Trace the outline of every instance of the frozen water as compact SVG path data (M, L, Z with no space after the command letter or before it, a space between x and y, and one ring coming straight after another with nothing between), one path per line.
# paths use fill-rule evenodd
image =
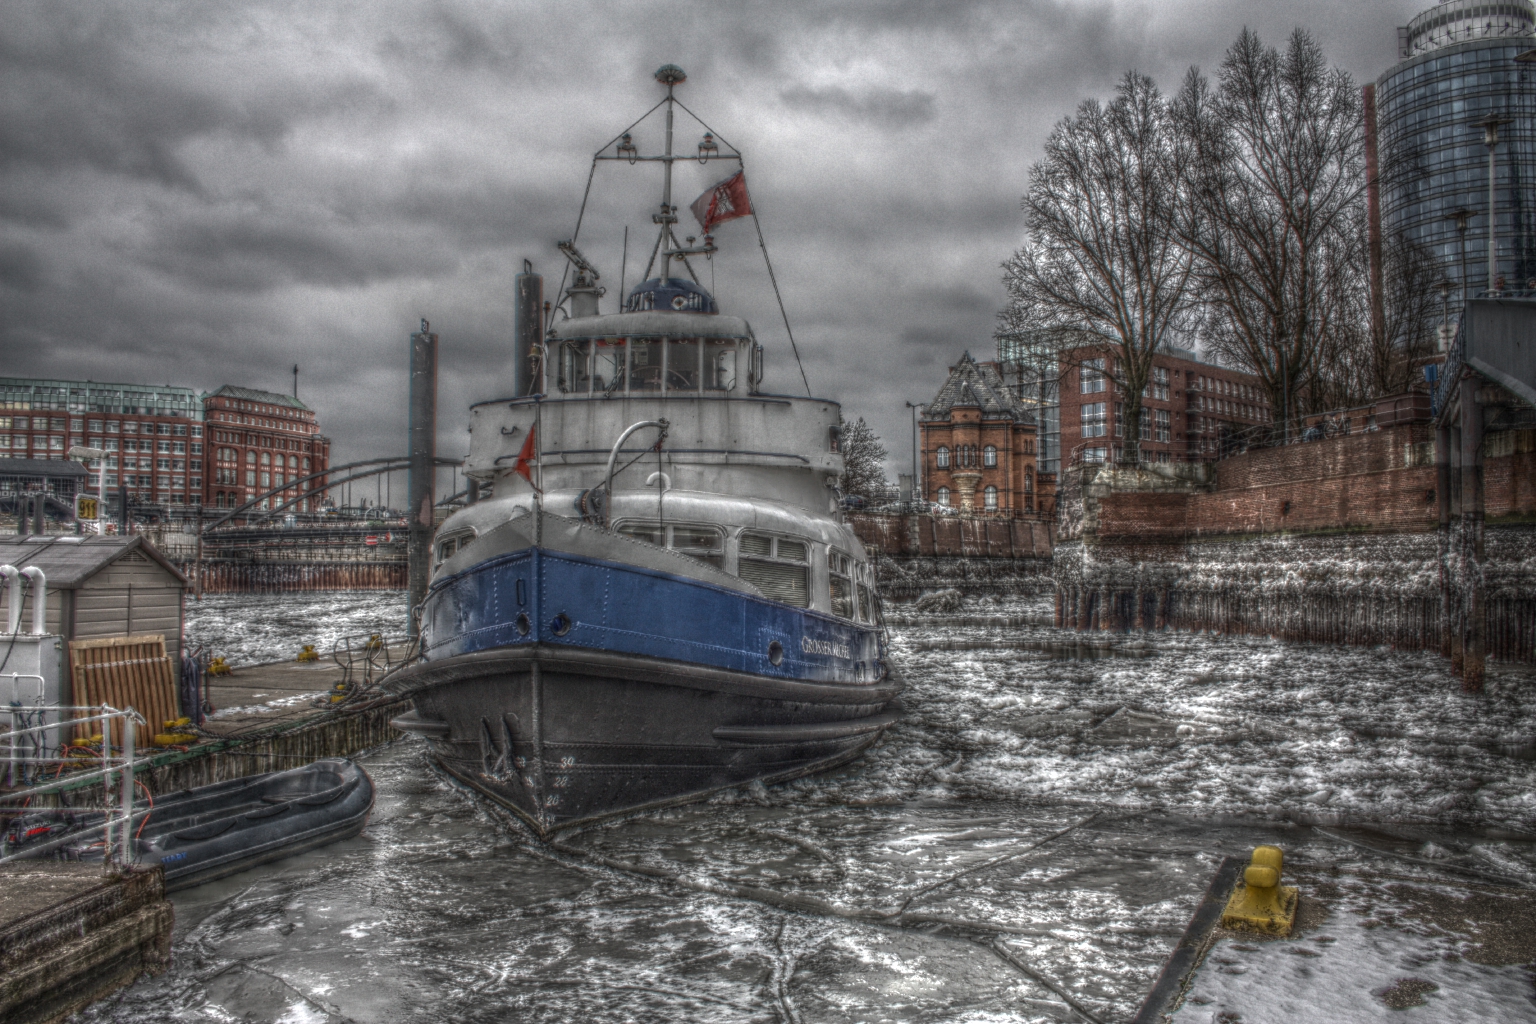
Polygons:
M1061 992L1107 1021L1129 1018L1156 976L1221 858L1273 841L1301 876L1368 865L1423 879L1489 876L1536 880L1536 762L1518 755L1536 735L1536 688L1529 677L1497 665L1488 696L1465 697L1439 660L1421 652L1289 645L1253 638L1165 635L1095 638L1136 647L1140 657L1063 656L1081 637L1046 626L901 626L892 645L907 682L904 720L859 762L823 777L727 792L706 803L587 828L565 840L593 854L681 874L688 886L595 866L543 848L428 770L420 745L403 741L365 759L379 791L373 819L363 837L177 895L176 965L87 1015L113 1021L775 1021L1076 1021ZM219 612L258 653L285 621L308 625L390 612L381 594L249 597L254 614L232 599ZM930 923L900 927L790 911L704 889L719 882L813 896L846 908L893 908L905 900ZM966 603L965 612L1039 613L1039 605ZM1014 860L1005 855L1086 818L1087 823ZM995 940L1054 988L1026 976L991 948ZM1310 826L1405 856L1383 858ZM219 627L210 617L198 625L210 639Z
M350 590L342 591L245 594L206 594L200 601L188 600L186 607L186 633L189 647L205 646L211 655L224 657L234 666L293 659L305 644L313 644L324 657L339 638L380 633L390 637L405 634L407 596L403 590Z

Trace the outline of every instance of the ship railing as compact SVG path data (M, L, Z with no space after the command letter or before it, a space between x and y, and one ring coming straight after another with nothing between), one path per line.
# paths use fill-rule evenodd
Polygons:
M9 713L9 726L0 736L7 748L7 792L0 794L0 814L9 815L5 839L0 841L0 863L41 856L66 845L76 844L100 834L104 863L126 866L134 862L135 846L133 801L136 766L149 760L135 757L135 727L147 722L133 707L117 709L105 704L88 706L12 704L0 710ZM10 825L18 821L35 798L77 788L93 779L100 779L103 789L103 821L87 827L69 830L59 838L23 844L13 853L10 849ZM100 749L58 738L59 731L76 729L94 722L103 722ZM113 723L121 723L122 748L114 752L112 742ZM36 675L12 673L13 678L43 679ZM69 756L72 750L84 751L85 756ZM95 767L75 771L82 764ZM9 806L19 800L21 807Z

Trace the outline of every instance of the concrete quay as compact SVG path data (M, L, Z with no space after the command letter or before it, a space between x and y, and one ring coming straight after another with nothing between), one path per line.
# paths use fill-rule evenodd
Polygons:
M174 911L165 896L163 871L158 867L106 874L101 866L40 861L15 863L0 869L0 1019L12 1024L53 1024L146 974L160 974L169 964Z

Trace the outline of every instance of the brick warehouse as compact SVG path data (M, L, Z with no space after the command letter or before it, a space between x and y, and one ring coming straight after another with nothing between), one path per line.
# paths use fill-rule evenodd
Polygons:
M1054 508L1054 476L1038 473L1036 440L1037 428L1034 413L1007 389L995 362L978 363L966 352L920 417L923 498L968 512L998 513L1047 512Z
M205 456L201 405L194 390L181 387L0 377L0 457L62 460L72 446L87 446L107 451L105 487L113 492L121 488L137 501L162 505L202 504Z
M209 503L216 507L234 508L264 492L328 468L330 439L320 434L315 413L295 397L227 385L204 398L204 414L208 424L210 449L207 476ZM275 507L327 482L322 476L301 488L290 489L260 503L261 508ZM290 508L297 513L319 509L320 498L302 498Z
M1151 378L1143 393L1141 443L1145 461L1213 461L1222 455L1223 440L1243 429L1271 423L1274 416L1261 377L1200 361L1192 351L1174 348L1154 355ZM1064 355L1060 388L1060 417L1063 464L1106 462L1116 440L1124 437L1124 395L1114 380L1116 359L1112 345L1081 347Z

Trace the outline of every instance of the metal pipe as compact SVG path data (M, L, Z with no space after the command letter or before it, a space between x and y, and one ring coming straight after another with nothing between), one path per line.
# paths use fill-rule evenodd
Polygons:
M514 397L520 398L540 392L534 373L535 363L534 354L542 337L543 277L533 271L530 261L524 260L524 273L516 275L514 282L514 338L513 343Z
M611 529L612 518L611 514L612 504L612 482L616 460L623 443L635 432L646 427L659 427L662 433L660 437L664 438L669 424L665 419L642 421L632 424L623 431L612 448L606 465L604 491L604 527Z
M46 632L45 626L47 597L46 592L46 574L37 566L29 566L21 570L21 575L29 578L32 582L32 633L40 635Z
M135 724L129 716L136 714L130 705L124 709L124 738L123 749L124 767L122 778L121 798L123 819L122 850L121 864L126 867L134 862L134 840L132 826L132 808L134 792L134 768ZM110 856L110 846L106 851Z
M21 576L19 571L13 565L5 564L0 566L0 575L7 583L8 594L7 625L6 632L14 634L19 631L22 595Z

